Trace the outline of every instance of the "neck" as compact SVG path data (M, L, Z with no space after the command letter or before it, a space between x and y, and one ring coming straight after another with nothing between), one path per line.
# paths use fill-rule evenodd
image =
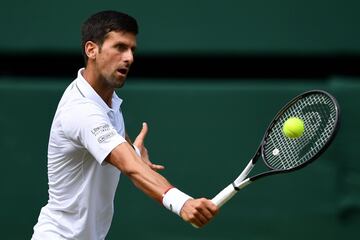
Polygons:
M110 108L112 104L112 97L114 92L114 88L110 88L104 83L106 83L102 76L95 71L93 70L91 66L87 66L82 73L82 74L84 78L96 92L104 101Z

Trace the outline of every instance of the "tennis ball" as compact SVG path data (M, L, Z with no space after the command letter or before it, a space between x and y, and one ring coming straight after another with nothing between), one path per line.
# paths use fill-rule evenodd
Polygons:
M304 124L303 120L297 117L289 117L285 122L283 126L283 132L286 137L291 138L297 138L302 136L304 132Z

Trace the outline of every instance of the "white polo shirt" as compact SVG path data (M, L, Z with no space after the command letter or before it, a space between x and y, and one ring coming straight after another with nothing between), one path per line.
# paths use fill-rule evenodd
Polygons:
M123 118L120 108L122 101L114 92L112 99L112 108L108 107L100 97L82 76L83 69L79 69L77 78L67 87L60 101L52 123L48 148L48 171L49 199L47 205L42 208L37 223L34 228L34 234L32 239L41 240L71 239L94 240L104 239L110 227L113 214L113 200L121 172L113 166L103 161L107 155L117 146L125 141L125 131Z

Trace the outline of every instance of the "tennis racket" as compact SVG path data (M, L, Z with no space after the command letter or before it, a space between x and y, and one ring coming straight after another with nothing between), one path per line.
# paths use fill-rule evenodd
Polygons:
M268 127L260 144L255 154L239 176L230 184L215 196L212 200L219 208L233 197L238 191L253 182L267 176L294 171L303 168L316 159L326 150L334 138L339 127L339 121L340 111L339 106L335 98L327 92L320 90L311 90L298 96L293 99L278 112ZM297 117L303 120L305 128L303 135L300 137L292 139L285 136L282 131L283 124L289 117ZM249 177L247 177L250 172L258 161L261 155L267 170L259 174Z

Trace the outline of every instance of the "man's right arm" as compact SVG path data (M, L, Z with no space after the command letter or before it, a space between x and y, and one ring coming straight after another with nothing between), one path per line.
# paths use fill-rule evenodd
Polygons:
M163 203L164 198L169 199L169 201L177 201L176 194L181 194L180 198L188 195L186 195L177 190L168 191L172 189L172 185L161 175L157 172L153 170L138 156L136 154L133 148L126 142L124 142L113 149L105 160L109 163L113 165L130 178L136 187L152 198L162 203ZM178 214L186 221L201 227L210 221L217 212L218 210L217 206L207 199L203 198L198 199L186 198ZM174 194L174 197L170 196Z

